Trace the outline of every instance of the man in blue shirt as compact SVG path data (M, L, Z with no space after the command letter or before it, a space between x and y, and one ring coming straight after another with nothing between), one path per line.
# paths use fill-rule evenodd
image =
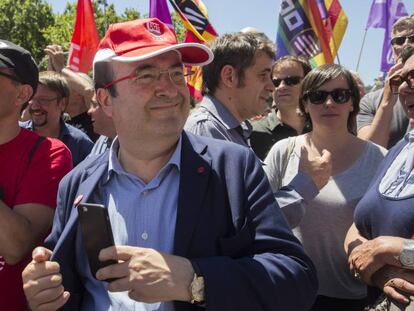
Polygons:
M186 133L183 129L190 107L189 93L185 80L187 73L183 64L200 65L209 63L213 56L206 46L193 43L177 43L175 35L168 27L157 19L142 19L111 25L101 43L94 60L94 75L97 98L104 112L112 118L118 135L107 152L86 160L65 177L60 186L57 209L52 231L46 242L48 248L34 249L32 262L27 266L23 274L25 294L32 310L163 310L199 310L203 306L210 310L306 310L312 305L317 289L317 282L313 265L290 230L275 201L260 163L251 150L238 145ZM118 263L99 269L95 276L91 274L79 226L76 205L80 202L100 203L107 206L116 245L102 250L99 256L100 261L114 260Z
M85 133L78 129L64 122L62 118L62 114L66 107L69 95L69 88L65 79L62 75L56 72L48 71L39 73L39 82L37 91L33 98L29 101L28 111L31 119L28 121L20 123L21 127L30 129L42 136L56 138L60 140L68 147L72 154L73 166L79 164L90 152L94 144Z
M275 45L262 33L251 31L226 34L213 41L211 48L214 54L214 60L209 64L203 67L203 90L205 95L200 105L190 116L184 128L193 134L217 138L234 142L246 146L250 146L249 139L252 129L249 119L262 114L269 108L268 102L274 89L271 79L271 70L275 55Z

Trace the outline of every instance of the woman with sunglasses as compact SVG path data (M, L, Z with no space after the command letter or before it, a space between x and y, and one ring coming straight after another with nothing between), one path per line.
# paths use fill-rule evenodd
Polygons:
M380 305L386 305L391 304L392 307L383 310L401 310L410 311L414 310L414 184L414 133L412 129L396 146L392 148L383 162L368 190L355 209L354 218L355 224L350 228L345 241L345 248L349 254L349 265L354 274L364 282L381 290L390 298L379 299ZM402 59L403 68L398 73L389 78L390 85L398 95L403 108L411 124L414 119L414 45L403 52ZM376 294L372 289L371 293Z
M312 311L334 310L359 311L365 306L366 287L356 280L347 268L347 256L342 247L346 233L352 223L354 207L366 190L377 167L386 153L385 149L370 142L355 137L355 116L358 112L358 106L360 98L358 87L350 72L339 65L322 65L312 70L303 80L299 107L311 124L312 129L309 133L277 142L270 151L265 161L265 170L274 191L278 190L278 185L287 185L298 174L300 157L316 158L321 157L325 149L331 153L332 165L331 177L328 182L313 199L307 202L305 209L301 211L301 215L290 215L298 210L292 211L287 207L283 211L288 220L296 219L296 222L289 221L293 231L301 242L316 266L319 280L319 292ZM280 177L280 170L286 165L285 173ZM293 152L288 151L294 138Z

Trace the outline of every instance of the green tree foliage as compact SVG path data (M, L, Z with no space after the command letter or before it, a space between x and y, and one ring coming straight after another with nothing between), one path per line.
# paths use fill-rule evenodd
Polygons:
M67 3L66 7L63 13L54 15L54 23L52 24L43 31L47 40L48 44L57 44L62 46L64 50L68 50L69 48L74 26L75 19L76 13L76 4Z
M76 14L76 1L67 4L63 14L54 14L51 5L45 0L0 0L0 38L10 41L22 46L31 52L38 63L45 65L43 49L49 44L58 44L63 46L64 50L68 50L73 32ZM100 37L104 35L108 24L140 18L140 13L132 8L127 8L121 15L117 15L113 4L107 5L106 0L93 0L95 19Z
M107 5L107 2L100 0L102 1L94 1L93 4L94 4L95 20L100 37L103 37L106 31L107 27L111 24L140 18L140 13L132 8L126 8L121 15L117 15L113 4Z
M40 65L41 69L45 69L47 62L43 49L50 44L57 44L62 46L65 51L69 50L76 17L76 5L77 1L73 0L67 3L63 13L54 14L51 5L45 0L0 0L0 38L8 40L24 47L29 50ZM102 38L109 24L141 18L141 14L136 10L132 8L126 8L122 14L118 15L115 10L114 4L108 4L106 0L93 0L95 19L99 35ZM172 11L172 18L179 43L184 40L186 30L180 18L176 12Z
M63 13L55 15L55 23L47 28L45 32L45 36L48 40L48 42L58 44L64 47L65 51L69 48L74 26L76 15L76 3L68 3ZM119 16L116 12L113 4L107 5L106 1L99 0L101 1L93 1L95 21L99 35L102 38L109 24L140 18L140 13L134 9L128 8Z
M54 24L54 18L51 6L43 0L0 0L0 38L11 41L22 46L31 52L35 59L39 60L43 55L43 48L49 43L44 33L45 29Z
M185 36L186 30L183 23L182 23L181 19L178 14L175 11L171 14L174 27L176 33L177 39L179 42L183 42Z

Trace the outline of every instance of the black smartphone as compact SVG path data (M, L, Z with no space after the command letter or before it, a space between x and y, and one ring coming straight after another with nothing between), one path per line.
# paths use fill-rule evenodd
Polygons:
M99 253L102 249L115 245L109 217L107 209L102 204L84 203L79 203L77 207L79 216L79 221L81 229L83 241L88 259L91 273L96 278L96 272L101 268L118 262L114 260L111 260L103 262L98 259Z

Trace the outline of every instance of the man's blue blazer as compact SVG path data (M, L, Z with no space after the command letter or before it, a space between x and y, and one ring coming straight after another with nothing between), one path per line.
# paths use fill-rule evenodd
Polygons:
M182 144L179 195L174 245L174 254L196 260L205 279L206 309L215 311L242 310L250 311L269 310L291 311L308 310L316 297L317 281L315 270L311 260L306 256L300 243L292 234L274 198L260 162L251 150L230 142L192 135L184 131L182 135ZM58 204L51 233L47 240L47 246L53 249L53 259L60 263L64 287L72 294L69 301L62 310L78 310L85 290L77 272L75 251L78 222L77 210L74 205L75 198L82 196L82 201L87 203L90 197L102 197L102 202L94 202L106 204L99 182L107 178L108 168L108 151L100 156L87 159L70 172L61 182L58 195ZM202 310L202 308L185 302L175 302L175 310Z

